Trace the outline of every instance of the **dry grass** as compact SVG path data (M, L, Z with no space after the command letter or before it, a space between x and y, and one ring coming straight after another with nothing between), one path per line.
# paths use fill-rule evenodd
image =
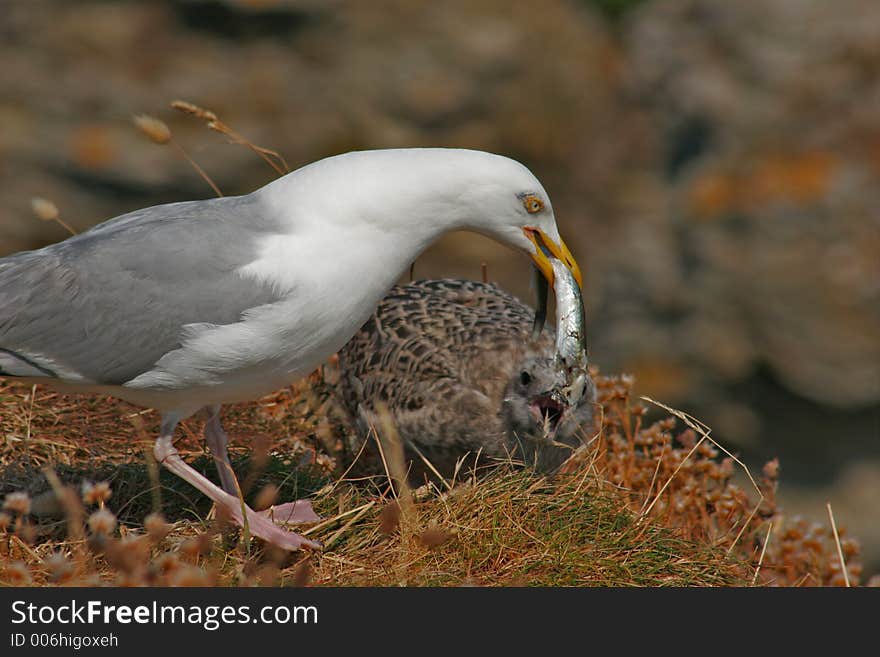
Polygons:
M187 101L175 100L170 103L170 107L178 111L204 121L208 128L226 137L229 142L246 147L262 159L280 176L290 172L290 168L283 156L276 151L255 144L234 130L219 118L215 112Z
M189 154L178 141L174 139L170 129L164 121L148 115L143 114L132 117L133 125L145 136L157 145L164 145L171 144L177 151L210 187L217 197L223 197L222 192L214 181L207 173Z
M35 197L31 199L31 206L34 216L41 221L53 221L57 223L72 235L76 235L77 231L61 218L59 209L55 203L50 200L39 197Z
M368 486L333 475L332 434L345 429L325 423L329 386L317 378L254 403L228 407L224 420L232 439L233 463L250 500L279 495L281 500L309 494L325 520L303 531L324 544L324 551L284 554L258 546L247 549L234 530L208 515L208 503L185 483L165 472L153 473L147 455L157 428L155 415L107 398L62 396L44 389L12 384L0 385L2 492L27 491L30 496L13 496L0 519L1 584L296 585L489 585L636 586L841 585L859 580L858 545L840 529L839 553L830 527L785 518L775 501L779 464L770 463L755 483L761 494L735 484L735 463L690 429L678 430L675 416L647 423L648 407L631 397L631 379L597 376L602 408L600 425L584 431L586 445L554 480L504 465L487 472L465 474L463 482L450 491L427 487L412 492L412 501L400 505L388 480ZM200 437L200 420L185 421L178 443L186 459L213 477L213 466ZM58 475L55 496L42 493L50 487L41 471L49 464ZM37 507L61 496L63 511L47 517ZM109 481L81 490L82 481Z

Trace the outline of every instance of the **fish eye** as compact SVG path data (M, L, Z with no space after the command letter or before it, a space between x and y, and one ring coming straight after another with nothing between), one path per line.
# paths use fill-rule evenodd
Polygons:
M531 381L531 375L525 370L521 372L520 376L520 380L521 384L525 386L529 384Z

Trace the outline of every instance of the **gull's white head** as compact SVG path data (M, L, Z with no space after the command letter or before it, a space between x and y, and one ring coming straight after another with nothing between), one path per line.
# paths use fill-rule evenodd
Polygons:
M554 257L564 263L572 272L579 285L582 285L582 274L578 265L559 233L552 205L546 190L530 170L520 163L507 157L476 151L453 151L467 166L466 180L461 183L458 212L462 214L462 227L488 236L522 250L530 256L551 286L555 280L550 258Z
M298 211L323 218L322 230L343 229L348 236L355 222L365 231L393 235L395 248L415 250L414 256L443 233L452 230L471 230L523 251L530 256L551 286L555 280L550 260L553 256L565 264L581 284L581 271L558 232L552 205L544 188L528 168L507 157L476 150L433 148L357 151L321 160L286 176L283 203L288 209L291 196L297 198Z

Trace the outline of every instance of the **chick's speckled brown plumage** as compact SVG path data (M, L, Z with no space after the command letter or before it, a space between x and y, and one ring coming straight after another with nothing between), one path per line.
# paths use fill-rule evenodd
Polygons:
M453 474L460 458L467 466L479 462L513 459L549 472L559 465L590 431L595 390L591 380L578 407L570 408L549 393L565 384L564 376L554 360L554 332L548 326L537 339L532 339L533 310L493 284L456 280L433 280L395 287L388 293L369 320L339 353L339 393L355 427L345 446L343 459L347 465L356 459L353 471L358 474L382 474L384 470L374 439L369 437L370 425L380 429L378 410L383 403L388 409L402 441L411 479L417 483L430 471L424 459L447 478Z

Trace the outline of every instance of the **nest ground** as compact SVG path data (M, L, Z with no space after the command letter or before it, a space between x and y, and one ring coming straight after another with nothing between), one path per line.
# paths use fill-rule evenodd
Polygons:
M334 410L331 378L317 377L255 402L224 407L234 466L249 502L256 507L309 496L324 520L298 530L323 543L322 552L282 553L251 539L215 516L209 502L184 482L161 470L151 457L158 415L106 397L65 396L42 387L8 383L0 385L0 492L7 495L0 521L0 584L281 585L383 586L388 585L697 586L783 586L859 584L861 575L858 542L830 524L786 517L774 500L781 468L772 461L756 477L712 439L708 429L679 411L633 398L631 377L605 377L594 371L600 393L595 426L583 428L583 445L553 478L538 476L509 462L479 471L461 471L457 483L433 481L412 492L392 485L390 475L367 482L348 479L335 462L345 429ZM214 467L201 437L201 419L183 421L176 445L185 459L212 478Z

